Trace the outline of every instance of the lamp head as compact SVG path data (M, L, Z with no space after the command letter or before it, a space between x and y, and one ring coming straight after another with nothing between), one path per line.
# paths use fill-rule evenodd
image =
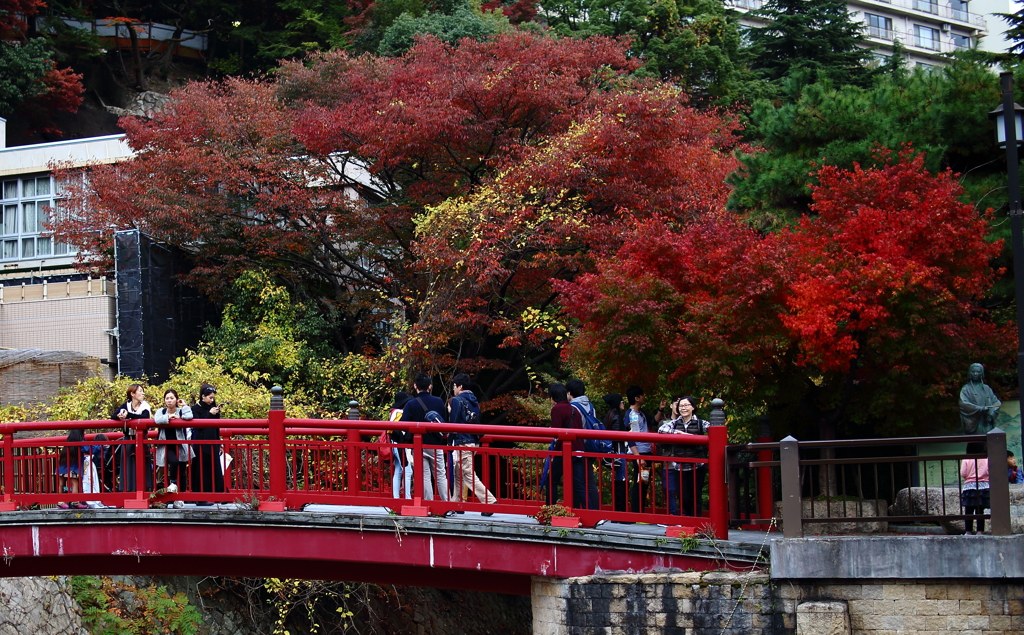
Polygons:
M1006 128L1004 111L1004 107L1001 103L997 108L989 113L989 118L996 122L996 143L999 148L1006 148ZM1015 123L1015 139L1018 146L1024 141L1024 108L1015 102L1013 104Z

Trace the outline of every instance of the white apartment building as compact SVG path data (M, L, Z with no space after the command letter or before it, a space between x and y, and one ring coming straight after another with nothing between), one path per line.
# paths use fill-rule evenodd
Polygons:
M49 351L75 351L95 358L108 365L116 359L116 343L110 332L116 326L115 311L116 290L113 281L83 275L72 267L76 253L67 245L56 242L47 235L43 225L52 211L60 207L59 187L51 175L51 164L62 163L80 166L110 163L122 160L132 155L123 134L6 148L6 121L0 118L0 349L41 349Z
M1007 45L1003 35L1008 25L993 13L1013 13L1007 0L889 0L848 0L848 7L854 19L863 23L865 34L873 49L881 59L892 54L894 42L899 41L910 64L926 67L945 64L945 54L973 47L995 52L1005 52ZM725 0L727 5L744 13L761 8L765 0ZM741 20L751 26L759 26L758 20Z

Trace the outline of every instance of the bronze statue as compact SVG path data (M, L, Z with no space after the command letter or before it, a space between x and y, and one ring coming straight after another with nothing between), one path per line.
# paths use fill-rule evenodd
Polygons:
M961 390L959 400L959 407L962 426L965 434L984 434L994 428L996 414L1002 405L990 387L984 383L984 367L979 363L973 363L969 369L969 381Z

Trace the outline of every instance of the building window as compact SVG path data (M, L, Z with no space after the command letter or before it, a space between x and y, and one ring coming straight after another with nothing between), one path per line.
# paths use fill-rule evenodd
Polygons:
M951 36L952 43L957 50L966 50L971 48L971 40L970 36L962 35L953 33Z
M936 51L940 50L939 37L939 30L920 25L914 25L914 42L915 46Z
M933 14L938 14L938 6L937 2L928 0L914 0L913 7L916 10Z
M865 14L867 21L869 36L887 40L893 40L893 24L891 19L889 18L869 13Z
M52 182L50 176L45 176L3 181L1 192L4 198L0 204L0 259L5 260L27 259L67 254L69 250L66 244L54 244L51 238L39 235L46 232L44 225L49 219L49 210L54 207Z
M950 2L952 18L959 21L968 22L970 21L968 6L968 2L961 0L952 0Z

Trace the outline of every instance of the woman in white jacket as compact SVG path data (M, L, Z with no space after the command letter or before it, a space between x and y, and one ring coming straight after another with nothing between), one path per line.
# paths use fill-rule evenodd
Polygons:
M189 444L183 443L190 439L190 429L179 424L183 421L190 421L193 417L191 409L174 391L169 389L164 394L164 407L157 410L154 416L154 423L159 427L158 440L178 441L180 443L158 444L155 456L156 470L156 487L165 487L168 493L175 493L187 488L187 475L189 462L194 454ZM174 507L180 508L184 506L183 500L174 501Z

